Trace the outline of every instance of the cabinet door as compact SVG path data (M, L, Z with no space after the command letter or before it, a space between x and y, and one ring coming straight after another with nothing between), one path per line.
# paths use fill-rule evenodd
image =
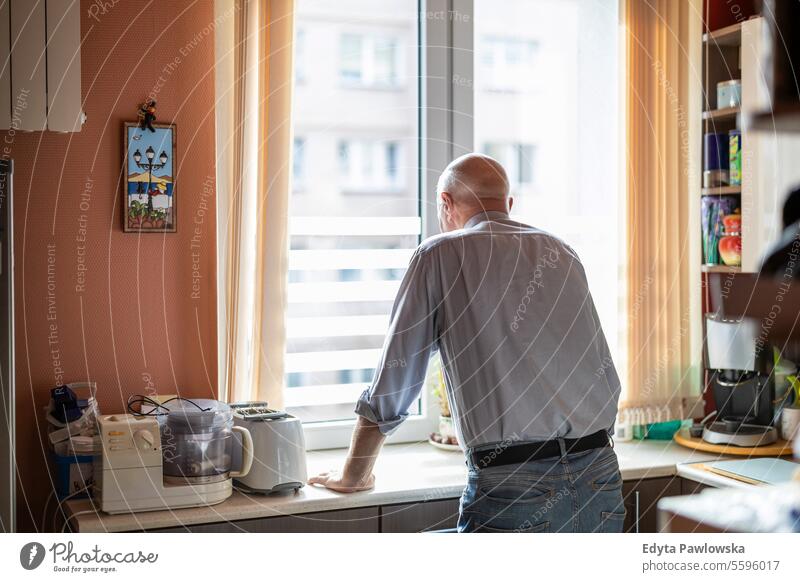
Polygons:
M80 132L82 111L81 102L81 52L80 3L73 0L47 0L47 100L48 104L47 121L48 130L62 132Z
M688 479L682 478L680 479L681 485L681 495L689 495L699 493L705 489L713 487Z
M322 512L226 522L203 524L153 530L158 532L237 533L379 533L379 509L374 507L346 510Z
M624 532L654 533L658 531L658 521L657 502L661 497L670 496L676 496L681 494L681 486L680 479L676 477L666 477L662 478L644 479L637 481L631 481L623 483L623 490L624 504L627 512L624 527Z
M381 532L394 533L411 533L455 528L458 520L459 504L459 499L440 500L408 504L389 505L381 507Z
M40 1L34 2L27 0L11 0L10 8L11 54L11 72L12 90L11 99L12 125L16 130L35 131L42 131L46 129L46 53L45 49L46 31L45 3Z
M9 0L0 0L0 130L8 130L11 126L11 48L10 25L10 9Z

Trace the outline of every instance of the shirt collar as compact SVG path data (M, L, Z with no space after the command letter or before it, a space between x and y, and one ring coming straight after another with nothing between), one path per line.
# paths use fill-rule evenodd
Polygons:
M472 216L465 224L463 228L471 228L484 221L497 220L508 220L510 215L506 212L498 211L482 211Z

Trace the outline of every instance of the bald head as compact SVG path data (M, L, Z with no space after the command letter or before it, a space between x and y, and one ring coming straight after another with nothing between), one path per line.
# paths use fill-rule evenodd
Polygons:
M497 210L508 212L511 205L508 180L505 170L499 162L488 156L477 153L470 153L453 160L442 173L437 184L437 194L440 225L443 231L448 231L462 228L468 219L480 212Z
M448 165L440 176L437 188L438 192L449 192L453 197L461 199L506 199L510 190L505 170L499 162L488 156L477 153L470 153L455 159Z

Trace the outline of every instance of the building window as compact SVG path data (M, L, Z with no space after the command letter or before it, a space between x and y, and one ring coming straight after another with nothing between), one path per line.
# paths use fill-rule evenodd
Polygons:
M538 44L535 39L530 39L507 36L497 36L492 34L480 37L477 45L478 57L476 64L478 75L482 82L481 88L491 91L513 92L523 92L530 91L535 85L537 72L535 65Z
M534 184L535 175L534 168L534 158L535 148L532 144L512 143L487 143L482 146L481 150L499 161L504 167L507 173L512 190Z
M341 187L347 191L380 193L385 192L394 193L402 190L403 185L400 170L401 145L395 141L382 141L374 139L349 139L340 141L338 145L338 160Z
M292 163L293 190L300 190L304 187L305 173L305 151L306 143L304 138L300 137L295 137L293 141Z
M389 88L399 87L399 79L400 53L397 38L384 36L379 33L365 34L343 33L340 40L340 58L339 75L341 82L347 86L356 87Z
M305 30L298 27L295 32L294 43L294 59L293 63L294 69L294 80L296 84L303 83L306 81L306 64L305 41Z
M340 61L340 69L339 73L342 81L349 84L361 84L363 81L363 63L364 59L363 44L364 39L361 35L347 34L343 34L341 38Z

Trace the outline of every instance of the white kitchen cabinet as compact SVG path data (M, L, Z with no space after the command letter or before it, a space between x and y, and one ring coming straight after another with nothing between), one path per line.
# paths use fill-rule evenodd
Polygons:
M11 54L10 49L11 44L10 37L10 0L0 0L0 128L9 128L11 124L11 63L10 58Z
M0 129L11 129L23 131L42 131L47 129L60 132L79 131L82 123L80 63L80 0L0 0L0 71Z
M10 7L11 59L11 125L15 130L32 131L40 131L46 129L47 108L46 87L46 57L45 53L46 31L45 5L43 1L29 0L12 0Z
M46 6L47 16L47 101L48 105L47 118L47 126L50 131L71 132L80 131L82 120L81 83L80 20L80 0L47 0Z

